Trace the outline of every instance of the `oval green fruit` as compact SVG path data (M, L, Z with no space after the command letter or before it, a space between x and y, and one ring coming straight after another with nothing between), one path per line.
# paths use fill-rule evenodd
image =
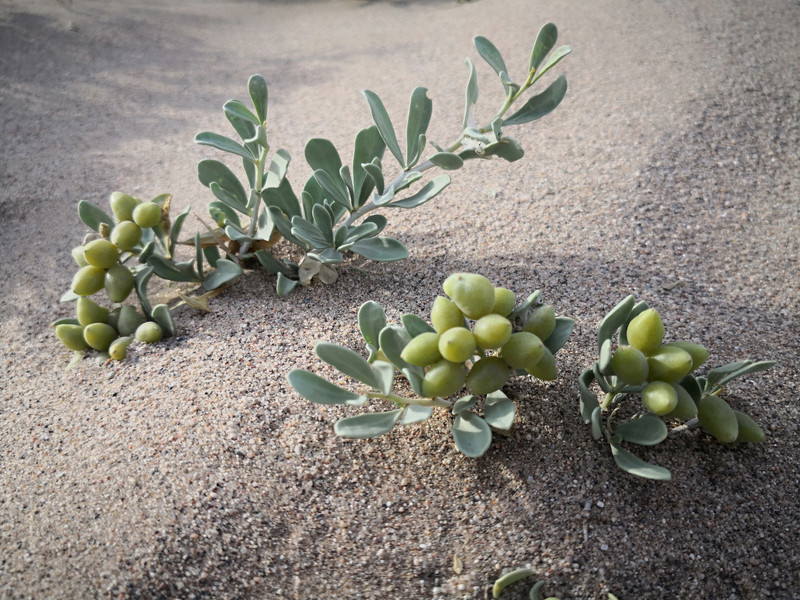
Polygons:
M128 267L118 263L118 264L108 270L105 275L104 286L108 297L111 302L122 302L129 296L133 289L135 284L135 280L134 276Z
M438 348L439 334L432 332L425 332L415 337L406 345L401 353L401 358L411 364L421 366L427 366L443 359Z
M449 276L443 283L443 289L465 316L474 320L478 319L490 313L494 307L495 299L494 287L488 279L482 275L469 273L456 273Z
M450 362L446 360L441 360L430 367L423 379L422 384L423 395L430 398L437 397L448 397L454 394L463 387L466 377L464 365Z
M523 331L532 333L544 341L554 332L556 323L554 309L551 305L543 305L538 307L530 313L527 320L523 326Z
M672 412L678 406L678 398L676 389L671 384L661 381L653 381L643 388L641 395L643 404L647 410L656 415L663 416Z
M692 358L689 353L677 347L663 345L650 354L647 358L649 370L649 379L652 381L664 381L670 383L676 383L691 371L692 363Z
M83 246L78 246L71 249L71 254L76 263L80 267L84 267L89 264L86 260L84 255Z
M499 348L508 342L512 334L512 323L502 315L493 313L480 318L474 324L472 331L477 347L487 350L495 349Z
M438 343L438 348L439 352L444 359L454 363L461 363L473 357L476 351L476 342L472 333L467 329L463 327L454 327L449 329L440 335Z
M494 287L495 301L491 312L506 317L513 311L516 303L516 296L513 291L503 287Z
M739 411L734 411L738 425L737 442L760 442L766 437L763 431L754 420L747 415Z
M698 405L698 419L703 429L721 442L728 443L736 442L738 435L738 421L734 411L722 398L712 394L704 394L701 399Z
M539 362L544 354L545 347L539 338L534 334L527 332L518 332L511 335L508 341L500 350L499 356L511 367L515 369L531 369Z
M121 336L129 336L134 334L139 326L146 322L145 317L134 307L129 305L125 305L120 308L120 310L117 322L117 329Z
M84 327L93 323L107 323L109 315L109 310L99 305L87 297L79 297L76 303L76 316L80 324Z
M627 340L630 345L635 347L645 354L648 355L658 349L661 345L664 334L664 328L659 313L654 309L650 308L645 310L632 319L628 325L626 332Z
M162 328L156 323L152 321L147 321L138 327L135 332L135 337L137 341L144 343L155 343L161 340L163 336Z
M466 385L473 394L488 394L502 388L512 374L506 362L501 358L494 356L490 356L482 358L475 363L467 374L466 379Z
M110 345L118 336L117 331L112 327L104 323L93 323L85 327L83 333L86 343L92 348L101 352L107 351Z
M460 309L450 299L438 295L433 304L430 315L432 325L437 333L441 334L453 327L464 327L464 316Z
M127 348L131 343L133 338L127 336L118 338L111 343L108 349L109 356L113 359L119 361L123 360L127 354Z
M151 202L143 202L135 207L132 215L132 219L136 224L142 228L148 228L157 226L160 222L161 218L161 208L158 204Z
M629 385L638 386L648 379L649 370L647 357L639 350L632 346L619 346L615 352L612 358L611 364L613 372L617 376L624 382Z
M541 358L536 363L533 367L526 369L527 373L543 381L553 381L557 378L558 374L556 362L554 356L546 346L543 346L543 350Z
M108 240L104 239L98 239L90 242L84 246L84 256L89 265L104 269L108 269L117 264L119 257L119 251L115 245Z
M115 190L110 196L109 202L113 214L116 220L119 222L132 220L133 211L135 208L141 201L127 194Z
M673 341L662 345L665 346L676 347L686 351L692 358L692 364L690 372L695 370L704 364L707 360L709 356L708 350L703 346L694 342L682 341Z
M669 418L684 422L697 416L697 407L689 392L684 389L681 385L675 384L673 386L677 395L677 403L676 408L666 415Z
M89 296L97 292L103 288L105 277L105 269L88 265L78 270L74 276L71 287L72 291L79 296Z
M57 336L68 349L79 351L86 349L88 346L83 336L83 327L79 325L69 324L63 324L55 326L55 331Z
M120 251L127 251L132 249L140 242L141 236L141 229L137 224L132 221L127 220L125 221L120 221L113 229L110 236L110 240Z

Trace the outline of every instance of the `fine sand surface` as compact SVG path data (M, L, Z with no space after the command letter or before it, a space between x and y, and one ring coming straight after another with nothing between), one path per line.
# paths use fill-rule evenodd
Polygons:
M798 387L800 147L800 3L793 1L504 0L405 2L219 2L3 0L0 4L0 275L0 595L4 598L265 598L484 599L487 587L505 570L530 565L546 583L545 595L596 600L610 590L621 600L686 598L719 600L800 598L800 455ZM72 311L58 302L76 268L69 254L85 233L75 211L79 199L104 205L113 189L147 198L172 191L175 205L203 214L212 194L196 180L196 162L221 155L192 141L198 130L229 131L220 106L231 97L245 99L247 77L260 72L270 84L269 142L294 156L289 177L297 190L311 173L301 157L307 139L325 136L350 157L355 133L372 122L360 90L374 90L399 122L414 86L426 86L435 106L429 138L447 144L460 128L468 55L479 65L479 117L488 118L499 104L500 86L470 42L484 34L504 52L513 77L521 79L537 30L552 20L574 52L555 69L568 75L570 89L561 107L543 120L508 131L527 149L522 161L468 163L444 194L418 210L389 214L388 233L410 246L408 261L388 264L359 263L330 288L317 283L279 299L271 275L255 273L212 302L213 313L179 312L179 336L152 347L134 346L125 362L98 366L89 358L75 367L48 324ZM291 391L284 376L295 366L329 374L312 351L324 339L361 350L355 311L368 298L381 302L394 320L407 311L426 315L446 274L474 270L523 295L540 288L558 312L576 318L576 331L560 355L561 377L550 385L519 378L506 388L519 407L512 436L497 438L481 460L466 459L453 448L447 415L368 441L343 441L332 434L334 420L358 409L319 408ZM744 358L777 360L774 370L743 379L725 392L730 403L757 418L769 436L763 444L726 448L695 430L639 454L672 470L672 482L639 481L616 468L605 443L595 442L578 414L576 377L594 359L596 324L628 292L659 308L670 339L692 339L709 346L712 365ZM519 586L503 598L526 599L529 586Z

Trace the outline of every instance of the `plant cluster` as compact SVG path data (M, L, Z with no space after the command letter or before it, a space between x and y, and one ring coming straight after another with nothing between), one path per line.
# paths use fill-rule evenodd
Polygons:
M575 322L568 317L556 317L552 306L544 303L538 290L518 305L516 295L508 288L496 287L483 275L457 272L446 279L442 287L448 297L438 296L432 306L429 323L414 314L403 315L401 324L388 324L386 314L380 305L371 301L361 306L358 315L359 327L366 343L367 358L348 348L327 342L318 343L314 349L318 357L338 371L367 387L355 392L345 389L311 372L297 369L288 374L288 381L300 395L315 403L362 406L370 400L386 400L395 406L394 410L366 413L339 419L333 430L342 437L355 438L375 437L388 432L396 425L407 425L428 420L435 407L448 408L455 417L451 431L457 448L468 457L482 456L491 444L493 430L508 431L512 426L516 410L514 403L500 390L511 376L528 374L543 380L555 380L557 371L554 355L567 341ZM414 396L394 392L398 371ZM478 403L480 395L485 395L482 417L472 410ZM448 399L465 387L471 393L453 401Z
M528 568L519 568L504 574L495 581L492 587L492 598L496 599L500 597L505 589L511 585L523 580L536 576L536 572ZM551 596L543 599L542 590L545 584L545 580L537 580L529 590L529 600L559 600L559 598ZM611 593L607 593L607 600L618 600L616 596Z
M720 395L725 385L734 379L768 369L774 365L773 361L739 361L712 369L704 376L692 374L708 360L709 353L702 345L687 341L664 342L665 330L659 313L631 295L626 298L604 317L598 328L599 359L579 376L581 414L586 424L590 425L595 440L605 436L617 465L626 472L649 479L667 480L672 477L668 469L645 462L623 447L623 442L653 447L671 434L700 427L722 443L757 442L764 438L764 433L751 417L732 408ZM635 406L633 415L623 421L624 409ZM665 421L680 424L670 431ZM602 391L602 399L595 393L593 384Z
M75 317L57 320L54 324L56 334L66 347L79 353L88 348L98 351L103 358L124 359L133 338L144 343L154 343L176 332L170 308L165 303L152 306L147 297L147 285L156 268L152 264L167 260L172 255L185 213L172 224L169 219L170 196L161 196L146 202L120 192L111 194L109 203L113 217L97 206L87 202L80 202L78 208L79 217L92 230L84 239L83 244L72 249L72 256L79 268L73 278L70 290L60 300L75 302ZM142 312L130 304L124 304L135 290ZM113 309L91 299L102 291Z

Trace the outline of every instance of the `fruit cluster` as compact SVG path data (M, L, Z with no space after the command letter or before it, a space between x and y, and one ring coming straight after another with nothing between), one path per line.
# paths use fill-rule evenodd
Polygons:
M665 330L659 314L655 309L647 308L631 319L626 330L627 345L620 345L615 351L611 360L611 371L628 386L642 386L641 391L642 402L647 410L656 415L683 421L696 417L703 429L722 442L760 441L765 435L750 417L731 408L726 401L715 394L707 391L701 393L697 403L686 388L692 386L693 378L684 379L707 361L709 354L706 348L699 344L686 341L663 342Z
M76 305L75 318L58 320L54 325L56 334L67 348L77 351L91 348L118 360L125 358L128 346L134 338L143 343L156 343L167 333L171 334L174 328L168 308L164 304L153 308L150 321L132 305L121 305L132 293L136 284L134 271L124 263L131 258L138 255L141 250L144 230L159 227L162 219L162 206L155 202L145 202L120 192L113 192L110 198L110 207L114 216L114 223L100 222L96 233L89 233L81 246L72 249L72 255L79 268L72 281L71 290ZM89 298L103 289L109 301L116 306L110 310Z
M433 303L430 318L434 331L421 333L412 339L402 351L401 358L410 364L427 368L421 385L425 397L449 397L465 385L473 394L488 394L500 389L514 372L526 372L543 380L554 380L558 374L552 351L544 344L557 327L553 306L542 304L524 311L515 311L516 296L510 289L495 287L485 276L468 273L454 273L443 282L443 290L448 297L438 296ZM471 330L469 320L473 321Z

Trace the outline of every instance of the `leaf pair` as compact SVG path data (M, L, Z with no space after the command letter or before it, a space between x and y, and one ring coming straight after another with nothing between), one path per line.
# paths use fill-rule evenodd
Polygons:
M394 127L381 99L374 92L367 90L363 92L369 106L373 120L382 139L386 146L404 170L409 170L418 162L427 143L426 133L432 113L432 102L427 96L427 88L417 87L412 92L409 105L406 129L406 156L404 157L396 136Z

